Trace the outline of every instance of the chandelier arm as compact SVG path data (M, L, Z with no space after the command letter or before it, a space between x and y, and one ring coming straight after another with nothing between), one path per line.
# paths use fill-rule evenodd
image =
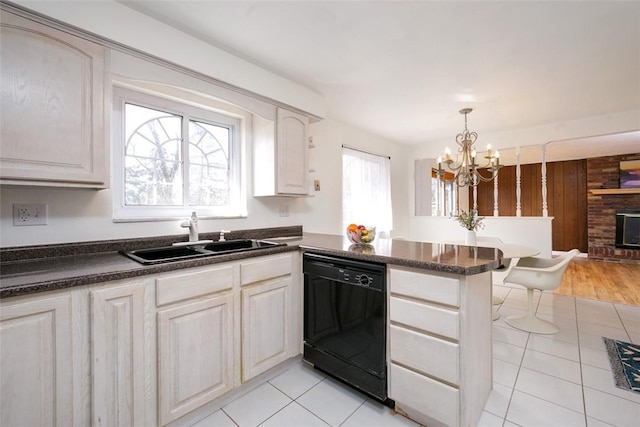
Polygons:
M497 175L497 170L496 172L492 172L490 177L485 177L482 175L476 170L474 170L473 173L477 176L480 181L485 182L489 182L496 178L498 174Z
M457 187L461 188L466 186L469 184L466 179L466 177L462 174L457 174L454 178L454 180L456 184Z
M456 163L452 161L448 161L450 162L446 162L445 165L451 172L457 173L461 170L462 166L462 164L453 167L450 165Z

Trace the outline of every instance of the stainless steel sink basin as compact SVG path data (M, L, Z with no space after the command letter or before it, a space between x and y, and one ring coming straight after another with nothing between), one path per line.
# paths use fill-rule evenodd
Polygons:
M190 259L220 255L235 252L240 252L267 248L286 245L286 243L277 243L253 239L239 239L205 244L181 246L172 246L160 247L122 252L123 254L136 261L146 265Z

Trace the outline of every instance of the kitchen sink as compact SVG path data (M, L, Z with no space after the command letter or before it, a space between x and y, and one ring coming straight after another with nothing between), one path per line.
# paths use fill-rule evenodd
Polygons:
M278 243L261 240L251 239L238 239L206 244L198 244L182 246L169 246L144 249L122 252L123 254L136 261L146 265L213 256L236 252L240 252L261 249L278 246L283 246L287 243Z
M216 252L216 253L223 252L228 252L243 251L264 248L282 245L284 244L252 239L239 239L237 240L232 240L210 243L203 246L204 250Z
M152 264L201 257L206 256L209 254L198 250L192 246L169 246L167 247L161 247L122 252L127 256L143 264Z

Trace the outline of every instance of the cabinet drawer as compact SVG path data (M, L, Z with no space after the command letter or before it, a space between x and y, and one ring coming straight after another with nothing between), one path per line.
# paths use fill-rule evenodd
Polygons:
M399 298L390 297L390 318L392 322L398 322L412 327L457 340L459 339L459 313L454 310L449 310Z
M459 345L414 331L396 326L391 324L390 331L390 352L391 360L419 371L453 384L459 385Z
M292 271L292 264L291 255L284 255L265 257L260 258L254 261L243 262L241 265L241 285L245 285L281 276L290 275Z
M179 301L197 297L233 288L233 265L213 268L209 267L190 272L183 272L162 276L156 280L157 305L159 306Z
M405 270L395 269L391 269L390 274L390 288L392 293L408 296L420 299L458 307L459 305L459 290L460 284L459 280L453 278L419 273Z
M458 426L459 390L394 364L390 364L390 398L396 401L396 406L401 409L407 406L415 412L429 415L423 419L418 421L425 425L430 418L450 426Z

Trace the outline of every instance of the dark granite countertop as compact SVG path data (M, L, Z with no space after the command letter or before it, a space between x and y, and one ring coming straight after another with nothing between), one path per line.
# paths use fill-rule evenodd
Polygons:
M491 248L471 247L460 245L390 239L377 239L370 245L354 245L346 237L335 235L304 233L303 238L288 244L296 244L302 250L328 255L339 256L394 265L410 267L460 275L471 275L493 270L498 267L502 258L502 253L498 250Z
M45 245L38 247L3 248L0 252L0 298L3 298L154 274L254 257L299 250L389 264L462 275L473 275L497 268L502 255L499 251L489 248L476 248L457 245L384 239L378 239L368 246L351 244L345 236L309 233L302 234L302 228L297 226L258 230L249 230L233 232L228 239L252 237L268 240L279 240L288 245L251 251L145 266L123 255L119 251L166 245L176 241L175 236L165 236L157 238L93 242L82 242L75 244ZM213 236L201 236L201 238L212 238Z

